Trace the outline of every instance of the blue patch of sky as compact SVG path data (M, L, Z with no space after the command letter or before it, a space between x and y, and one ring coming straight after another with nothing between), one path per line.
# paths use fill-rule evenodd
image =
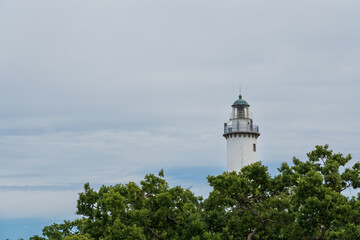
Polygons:
M43 227L46 226L50 225L55 222L61 222L59 221L49 219L27 218L21 218L19 219L0 219L0 240L11 239L9 240L14 240L22 238L24 239L28 239L32 236L37 235L41 236Z

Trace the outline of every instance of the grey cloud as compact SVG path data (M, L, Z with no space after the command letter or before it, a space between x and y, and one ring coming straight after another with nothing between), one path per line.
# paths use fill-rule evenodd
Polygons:
M138 174L140 169L150 169L173 168L184 166L215 166L223 164L219 160L220 154L212 149L217 144L215 136L206 133L198 132L198 136L191 140L180 137L137 131L97 131L93 132L60 133L24 136L10 136L1 138L1 162L2 167L0 174L3 183L10 185L15 182L22 185L27 184L40 185L43 181L49 184L83 182L91 181L95 183L110 182L117 178L120 183L126 177L131 177L131 174ZM8 173L21 174L15 179Z
M238 94L238 86L241 81L243 97L250 103L255 123L260 125L259 157L266 165L291 160L292 156L303 156L317 144L329 143L337 152L352 153L358 160L359 124L359 104L357 100L360 89L359 75L360 33L358 29L360 4L356 2L320 1L262 1L258 2L232 1L76 1L10 1L0 3L0 164L1 186L54 186L86 182L103 183L126 182L130 179L138 180L144 172L166 168L173 169L203 167L225 169L225 141L222 137L222 127Z

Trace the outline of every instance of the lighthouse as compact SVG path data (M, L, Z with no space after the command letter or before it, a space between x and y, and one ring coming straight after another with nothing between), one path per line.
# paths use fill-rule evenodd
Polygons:
M250 116L249 109L250 106L244 99L243 100L241 94L238 99L233 103L229 121L226 123L224 123L224 132L223 136L227 139L227 172L240 171L242 167L257 162L257 138L260 136L259 127L253 124L253 120Z

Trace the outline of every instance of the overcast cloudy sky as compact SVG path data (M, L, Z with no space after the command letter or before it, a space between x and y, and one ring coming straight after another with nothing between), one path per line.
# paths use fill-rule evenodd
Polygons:
M148 172L156 172L163 167L171 184L191 187L198 194L205 194L209 190L205 177L209 174L222 173L226 168L226 142L222 135L223 123L227 121L232 103L236 100L241 82L243 97L250 103L255 123L260 126L261 135L258 141L259 158L273 173L282 161L289 161L294 155L302 158L317 145L329 144L336 152L351 153L355 160L359 161L360 123L359 93L360 89L360 2L354 0L332 1L248 1L232 0L218 1L206 0L186 1L130 0L126 1L58 0L0 1L0 239L24 237L41 233L42 224L74 217L77 195L86 181L94 186L139 180Z

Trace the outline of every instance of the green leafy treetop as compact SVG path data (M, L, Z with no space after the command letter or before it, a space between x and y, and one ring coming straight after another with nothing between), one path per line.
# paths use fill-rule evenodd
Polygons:
M341 239L360 239L360 195L350 198L341 193L346 189L356 189L360 187L360 162L355 163L351 168L344 168L351 159L351 155L345 156L339 153L335 154L326 146L316 146L315 150L307 154L308 160L303 162L294 157L292 167L284 162L279 169L279 175L271 177L266 167L259 162L243 168L240 173L232 172L208 177L208 182L213 189L206 200L196 196L189 190L178 186L170 188L164 177L163 169L159 173L159 177L149 173L139 185L131 182L125 185L103 186L97 192L87 183L84 187L84 192L80 193L76 212L83 217L74 221L66 221L62 224L54 224L43 229L44 237L34 236L32 240L56 239L77 240L110 239L190 239L194 240L207 239Z

